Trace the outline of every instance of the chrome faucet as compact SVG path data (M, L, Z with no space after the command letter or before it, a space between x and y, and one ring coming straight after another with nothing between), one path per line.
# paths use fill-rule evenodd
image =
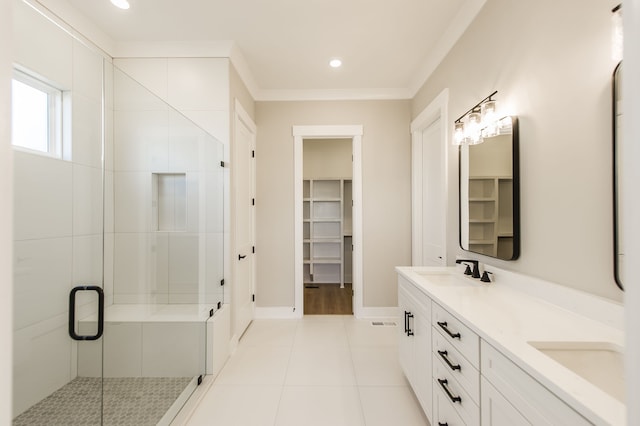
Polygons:
M470 273L473 278L479 278L481 277L479 271L479 264L478 260L464 259L457 259L455 264L463 264L463 263L467 265L467 270L465 271L465 275L469 275L470 270L468 262L469 263L473 264L473 271Z

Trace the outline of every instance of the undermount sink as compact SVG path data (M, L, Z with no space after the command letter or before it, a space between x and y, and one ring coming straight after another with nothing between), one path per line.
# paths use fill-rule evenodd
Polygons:
M533 347L604 391L621 402L625 402L625 395L623 349L619 346L608 342L559 342L527 342Z
M416 271L418 275L425 277L429 282L435 285L458 286L470 286L474 284L474 281L470 278L468 278L458 271L442 270L435 269L435 270Z

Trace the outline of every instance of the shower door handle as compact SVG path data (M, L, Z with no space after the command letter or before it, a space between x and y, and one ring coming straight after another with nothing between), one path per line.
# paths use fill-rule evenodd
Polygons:
M71 289L69 300L69 317L68 330L71 338L78 341L90 341L99 339L102 336L104 328L104 293L102 288L98 286L78 286ZM80 335L75 332L75 315L76 295L78 291L96 291L98 294L98 329L96 335Z

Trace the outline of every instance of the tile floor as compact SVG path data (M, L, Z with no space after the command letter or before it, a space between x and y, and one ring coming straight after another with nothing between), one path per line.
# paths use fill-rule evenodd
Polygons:
M301 320L257 320L253 322L241 340L236 350L189 420L188 426L222 425L227 426L359 426L397 425L408 426L429 425L398 364L397 347L397 328L390 326L371 326L371 320L357 320L351 316L306 316Z

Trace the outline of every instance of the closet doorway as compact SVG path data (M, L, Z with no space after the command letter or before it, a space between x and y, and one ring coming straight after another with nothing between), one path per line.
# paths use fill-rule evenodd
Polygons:
M300 318L305 314L305 301L308 293L322 288L313 288L317 284L337 284L336 289L345 290L340 286L352 280L351 312L357 317L361 316L363 307L362 274L362 141L363 126L359 125L314 125L309 126L292 126L294 148L294 225L295 259L294 316ZM346 150L351 149L351 156L347 153L344 159L351 164L351 186L348 172L341 172L336 175L324 170L318 179L305 179L304 171L304 153L307 141L319 141L330 144L337 139L348 143ZM345 193L347 199L352 200L351 221L344 221ZM337 269L327 261L324 265L319 262L324 258L334 258L332 262L340 261L340 274L330 275ZM312 247L312 236L322 238L323 234L329 244L319 247ZM350 280L348 272L345 280L343 264L351 266ZM314 219L318 219L319 227L312 229ZM336 166L333 160L327 160L328 165ZM340 207L329 204L337 200ZM307 223L304 218L308 207ZM305 289L305 284L311 284L310 288ZM312 166L306 166L307 174ZM345 245L347 249L345 262Z
M303 269L304 291L304 315L351 315L353 311L353 271L352 252L353 244L352 209L353 203L352 192L352 139L303 139Z

